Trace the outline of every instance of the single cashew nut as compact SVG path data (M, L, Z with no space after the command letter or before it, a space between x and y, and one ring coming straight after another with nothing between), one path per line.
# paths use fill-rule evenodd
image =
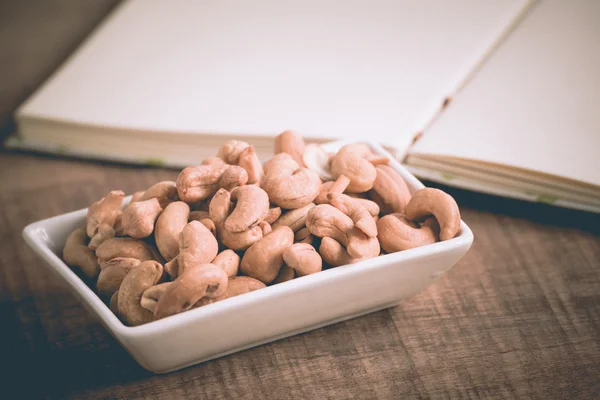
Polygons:
M112 238L103 242L96 250L96 255L100 263L104 263L115 258L121 257L126 258L133 258L141 261L156 260L158 256L152 247L144 242L143 241L131 238Z
M248 178L248 184L253 184L260 185L262 178L264 173L262 164L259 159L257 155L253 146L249 146L243 149L239 157L238 163L239 167L243 168L247 172Z
M300 165L304 166L303 155L305 148L305 143L302 137L296 133L290 130L287 130L280 134L275 138L275 154L284 153L288 154Z
M86 230L87 234L91 239L88 246L94 251L104 241L115 236L114 224L121 213L121 205L125 194L121 191L111 191L104 197L91 205L88 209Z
M87 245L88 238L84 228L77 228L67 238L63 251L63 259L68 266L73 267L78 267L88 278L95 278L100 271L100 269L96 255Z
M264 288L267 286L265 284L253 278L245 276L238 276L229 279L227 289L224 294L214 298L204 297L202 298L194 304L193 308L199 307L240 295Z
M300 166L289 154L285 153L279 153L264 163L263 165L264 175L271 175L272 178L276 176L280 172L289 170L296 171Z
M229 278L236 276L238 272L240 261L240 256L231 249L226 249L217 255L211 262L211 263L220 267L226 272Z
M280 207L273 207L275 208L270 208L263 218L263 221L267 222L267 223L272 225L281 215L282 211Z
M435 218L428 218L424 224L420 227L415 223L407 219L404 215L396 213L387 215L381 218L377 223L379 234L378 238L382 248L387 253L392 253L422 246L434 243L438 241L439 227Z
M322 258L312 245L303 243L297 243L286 249L283 255L284 262L291 268L295 270L298 276L303 276L315 273L322 270Z
M148 288L157 284L163 275L163 268L157 261L144 261L137 267L131 270L123 280L119 289L118 302L118 308L119 314L125 323L131 326L135 326L154 321L155 317L152 313L141 306L141 299L144 292Z
M119 257L102 263L100 272L96 284L96 292L102 297L109 298L117 291L126 275L134 268L138 267L141 263L139 259Z
M155 223L162 210L159 202L157 198L150 198L152 199L138 201L127 206L123 212L120 221L120 225L123 232L127 235L138 239L145 238L151 235L154 229Z
M257 225L269 211L269 197L265 191L256 185L245 185L245 186L237 188L231 192L231 199L238 202L231 213L226 219L224 224L224 228L231 232L237 233L245 231L251 227Z
M346 232L350 231L354 225L352 219L336 208L328 204L322 204L314 207L309 211L306 220L306 225L311 234L322 238L327 237L331 237L344 244L348 243L347 242Z
M233 165L237 165L239 161L242 151L250 146L248 143L242 141L234 140L228 140L223 144L218 153L216 157L224 161L225 163Z
M345 145L338 151L333 160L331 167L332 174L336 179L341 175L345 175L350 181L348 185L347 190L351 192L364 192L370 190L372 187L377 175L375 168L366 157L370 155L358 147L351 145Z
M356 258L365 259L375 257L380 253L380 244L376 237L370 237L356 227L354 227L346 233L346 243L344 243L347 251L351 257Z
M376 202L366 199L360 198L356 198L349 196L349 197L353 198L351 199L356 202L366 209L372 217L376 217L378 216L380 212L380 208Z
M213 221L209 218L203 218L205 219L201 219L199 222L203 224L213 235L215 237L217 236L216 227L216 226Z
M418 221L432 215L435 217L440 227L440 240L445 241L453 238L459 233L461 221L460 212L457 204L453 197L446 193L438 189L430 188L424 188L416 191L406 207L406 217L414 221Z
M273 229L274 229L280 226L288 226L295 232L301 229L306 226L306 220L308 213L315 205L314 203L310 203L302 207L288 211L281 216L273 225Z
M118 295L119 291L117 289L117 291L113 293L114 294L110 297L109 304L109 309L119 318L121 318L119 314L118 307Z
M178 195L176 183L172 181L162 181L153 185L146 190L136 201L142 201L149 200L153 198L157 199L159 203L161 208L165 208L169 204L173 202L178 200ZM132 197L132 203L134 202Z
M371 214L355 199L343 194L333 193L329 193L329 199L332 205L350 217L353 221L355 226L367 235L373 238L377 236L377 225Z
M231 232L224 228L225 221L231 212L233 205L230 200L230 193L224 189L220 189L211 200L209 208L210 219L214 222L217 230L217 234L222 244L227 247L233 250L244 250L263 237L263 231L260 224L242 232L237 233Z
M167 206L157 220L155 228L155 238L158 249L166 261L172 260L179 252L179 236L183 229L188 223L190 210L188 205L181 201L171 203Z
M300 168L298 164L286 153L282 153L277 155L267 162L264 167L265 171L265 175L261 184L262 188L267 192L271 202L282 208L289 209L299 208L312 202L318 194L321 183L319 176L313 171L306 168Z
M245 185L248 181L248 174L245 169L241 167L232 165L227 168L220 177L218 186L227 190L231 191L235 188Z
M294 234L292 230L286 226L280 226L264 237L252 245L245 253L241 261L240 268L241 272L245 274L261 281L266 284L270 283L276 278L283 263L283 254L285 250L293 244Z
M165 269L172 278L175 278L183 273L188 269L198 265L210 263L218 254L218 243L213 233L201 223L197 221L192 221L185 226L179 236L179 254L165 265Z
M322 239L319 252L326 263L335 267L354 263L377 256L379 253L374 255L362 257L352 257L344 247L336 240L330 237L326 237Z
M296 272L295 270L284 263L281 268L277 276L273 281L272 284L277 284L285 282L294 279L296 276Z
M320 185L319 192L316 198L314 199L314 203L318 205L319 204L329 204L328 194L329 194L331 189L333 186L334 182L332 181L327 181L329 182L325 182Z
M395 213L404 213L407 205L411 198L410 190L402 177L391 167L386 165L377 165L376 170L377 176L373 184L373 188L371 192L371 199L378 203L381 209L384 214Z
M188 167L181 171L176 182L178 195L181 200L188 203L195 203L206 199L213 195L219 188L219 182L223 174L229 167L228 165L219 160L221 163L217 162L213 162L206 164Z
M143 308L153 313L154 314L155 309L156 305L159 300L163 295L167 288L169 288L175 282L164 282L157 285L150 287L143 292L140 304Z
M204 297L218 297L225 293L228 285L228 279L227 275L223 269L213 264L202 264L185 270L164 292L156 304L154 311L154 315L158 318L162 318L188 310L199 300Z

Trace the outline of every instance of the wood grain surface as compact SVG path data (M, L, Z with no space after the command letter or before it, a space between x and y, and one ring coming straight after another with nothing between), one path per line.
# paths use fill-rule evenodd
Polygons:
M90 315L58 279L49 273L22 240L21 231L28 223L84 207L115 187L130 193L147 187L156 181L176 178L177 171L108 164L2 151L0 155L0 328L1 398L142 399L202 398L218 399L247 398L265 399L388 398L518 398L523 399L600 398L600 216L450 189L462 208L463 217L475 233L475 242L467 257L428 290L401 303L397 307L279 341L165 375L156 376L142 369ZM29 35L37 40L56 40L38 32L55 31L65 23L78 24L77 34L68 35L71 45L79 41L115 2L53 0L48 3L52 21L30 29ZM16 72L19 63L0 63L2 115L6 116L34 88ZM19 60L32 70L31 79L40 81L56 57L27 51L3 37L1 54L24 54ZM32 10L41 2L25 1L22 7L16 2L2 2L1 22L21 25L45 14ZM30 66L34 61L40 64L38 70ZM0 33L10 29L0 24Z

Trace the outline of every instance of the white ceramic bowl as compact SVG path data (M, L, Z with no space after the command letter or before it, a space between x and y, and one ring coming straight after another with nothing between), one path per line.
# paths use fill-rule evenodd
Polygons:
M401 300L424 290L462 258L473 242L473 233L465 223L461 223L461 233L454 239L410 250L378 257L354 264L331 269L232 298L137 327L124 326L102 301L61 259L61 252L67 237L76 227L83 226L87 208L30 224L23 231L24 239L45 262L49 268L61 277L90 312L94 314L123 347L145 368L156 373L164 373L290 336L396 305ZM405 179L412 191L422 188L423 184L407 171L377 144L368 143L377 153L390 157L390 165ZM337 151L346 141L325 144L327 151Z

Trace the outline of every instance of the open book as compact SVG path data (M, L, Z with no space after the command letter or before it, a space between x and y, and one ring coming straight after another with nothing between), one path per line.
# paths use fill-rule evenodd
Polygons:
M594 40L600 33L596 23L600 7L594 0L566 2L524 0L454 1L315 1L235 0L175 3L167 2L130 1L121 5L43 86L17 110L18 134L7 144L17 147L78 156L182 167L214 155L225 137L249 141L263 158L272 152L274 137L285 129L295 129L309 141L367 138L377 140L391 149L418 176L466 188L600 212L600 170L594 156L600 145L600 115L593 106L600 103L599 85L600 51Z

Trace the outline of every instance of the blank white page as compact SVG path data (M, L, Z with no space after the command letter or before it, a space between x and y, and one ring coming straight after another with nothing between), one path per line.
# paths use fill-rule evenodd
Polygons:
M536 5L521 23L491 57L470 83L464 88L413 148L410 153L430 156L447 156L489 162L551 174L600 186L600 18L600 0L545 0Z
M41 118L134 129L213 134L274 135L285 129L294 129L308 137L333 138L369 137L393 145L410 138L432 111L454 87L469 67L524 4L523 0L490 0L370 1L364 0L208 1L148 1L126 2L19 111L20 116Z

